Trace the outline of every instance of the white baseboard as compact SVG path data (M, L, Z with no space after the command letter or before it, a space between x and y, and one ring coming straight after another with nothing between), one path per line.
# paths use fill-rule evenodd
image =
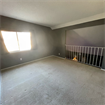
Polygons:
M17 67L31 63L36 62L34 61L38 61L51 57L55 57L65 60L63 59L67 59L59 56L53 55L50 56L49 56L41 58L27 62L20 64L9 67L2 69L1 70L1 71L9 69L16 67ZM101 70L105 71L105 69L100 68L102 69Z
M41 58L27 62L20 64L9 67L2 69L1 70L1 71L9 69L20 66L24 65L35 62L36 61L42 60L53 56L55 55L50 55L52 56L49 56Z
M58 58L65 59L65 58L59 56L53 55L54 56Z
M27 62L20 64L9 67L2 69L1 70L1 71L13 68L17 67L31 63L35 62L36 61L42 60L50 57L54 57L52 56L56 57L63 59L65 59L65 58L54 55L52 55L50 56L49 56L41 58Z
M103 69L101 68L102 71L105 71L105 69Z
M53 56L58 58L65 59L65 58L54 55L50 55L52 56L49 56L41 58L27 62L20 64L9 67L2 69L1 70L1 71L9 69L20 66L24 65L35 62L36 61L42 60L50 57L54 57Z

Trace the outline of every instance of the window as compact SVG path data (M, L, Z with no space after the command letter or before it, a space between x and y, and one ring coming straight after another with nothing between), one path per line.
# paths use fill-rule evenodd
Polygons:
M30 32L15 32L1 31L2 35L6 48L7 48L8 52L14 52L21 51L30 50L31 48L31 37Z
M6 47L9 52L16 51L18 51L19 50L18 45L17 39L16 32L8 32L2 31L2 34L4 41Z
M18 39L19 47L20 51L29 50L31 49L31 44L30 33L28 32L17 32Z

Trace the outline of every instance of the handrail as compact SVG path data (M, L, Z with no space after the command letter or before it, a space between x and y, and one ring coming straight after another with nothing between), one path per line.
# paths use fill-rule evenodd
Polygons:
M85 46L73 45L64 45L67 46L73 46L82 47L86 47L97 48L105 48L105 47L101 47L93 46Z
M77 58L76 61L90 65L98 67L101 67L102 65L102 61L104 56L105 48L105 47L90 46L86 46L72 45L65 45L66 47L66 52L69 52L67 53L66 54L66 58L72 59L76 57Z

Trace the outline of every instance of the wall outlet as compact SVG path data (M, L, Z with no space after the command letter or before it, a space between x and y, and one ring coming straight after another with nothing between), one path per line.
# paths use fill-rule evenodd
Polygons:
M19 59L22 60L22 58Z
M60 55L60 53L57 54Z

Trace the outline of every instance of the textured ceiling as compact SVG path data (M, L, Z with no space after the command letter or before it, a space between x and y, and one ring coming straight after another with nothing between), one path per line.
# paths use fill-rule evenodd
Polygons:
M83 0L0 0L1 1L0 4L0 14L6 16L22 20L38 24L50 27L54 27L59 26L66 23L79 20L84 18L96 15L104 12L104 9L103 0L87 0L89 1Z

